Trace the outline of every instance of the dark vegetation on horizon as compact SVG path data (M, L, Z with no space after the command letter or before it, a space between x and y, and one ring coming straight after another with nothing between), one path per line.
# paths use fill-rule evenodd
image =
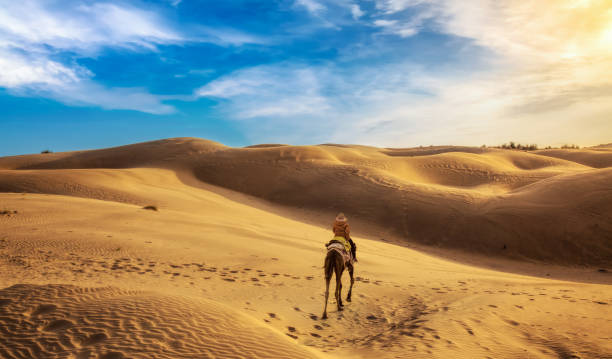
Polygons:
M509 143L505 143L499 146L490 146L493 148L509 149L513 149L527 151L534 151L539 149L538 144L525 144L525 145L511 141ZM573 144L569 145L565 144L560 147L547 146L542 149L580 149L580 146ZM481 148L486 148L486 145L482 145Z

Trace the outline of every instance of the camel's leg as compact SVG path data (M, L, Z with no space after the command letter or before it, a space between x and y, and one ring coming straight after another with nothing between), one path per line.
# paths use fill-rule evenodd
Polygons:
M352 265L348 265L348 270L350 278L350 285L349 290L347 296L347 302L351 302L352 290L354 282L354 275L353 277L354 272L354 268Z
M325 302L324 311L322 317L322 319L327 319L327 306L328 302L329 290L330 282L331 278L326 278L326 285L325 298Z
M343 309L342 299L341 292L342 288L341 273L340 275L336 274L336 297L338 309L338 311L342 311Z

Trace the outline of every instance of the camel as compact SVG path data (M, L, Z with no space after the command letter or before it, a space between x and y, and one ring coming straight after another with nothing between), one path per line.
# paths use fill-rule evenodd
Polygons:
M346 266L350 276L350 287L347 296L346 301L351 302L352 289L354 282L353 272L354 268L350 261L345 262L345 257L337 250L330 246L328 249L324 264L324 268L326 284L325 299L325 305L322 319L327 319L327 307L329 292L329 288L332 275L335 273L336 279L335 297L337 302L338 311L343 311L343 306L341 297L342 283L342 275Z

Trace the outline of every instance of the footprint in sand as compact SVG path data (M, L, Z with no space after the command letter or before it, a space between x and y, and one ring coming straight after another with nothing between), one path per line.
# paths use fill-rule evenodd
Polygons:
M59 320L55 320L49 323L43 330L46 331L57 331L66 329L71 327L75 324L74 323L68 320L61 319Z
M87 337L83 343L85 345L94 345L104 341L109 338L108 337L105 333L94 333Z
M125 357L123 353L119 352L114 352L108 352L101 356L100 355L100 359L124 359Z
M32 316L43 315L51 312L57 309L57 306L53 304L40 304L32 314Z

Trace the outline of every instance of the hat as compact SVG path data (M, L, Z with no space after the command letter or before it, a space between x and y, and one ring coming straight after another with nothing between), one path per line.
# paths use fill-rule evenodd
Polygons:
M338 221L343 222L347 220L346 216L342 213L339 213L336 217L336 221Z

